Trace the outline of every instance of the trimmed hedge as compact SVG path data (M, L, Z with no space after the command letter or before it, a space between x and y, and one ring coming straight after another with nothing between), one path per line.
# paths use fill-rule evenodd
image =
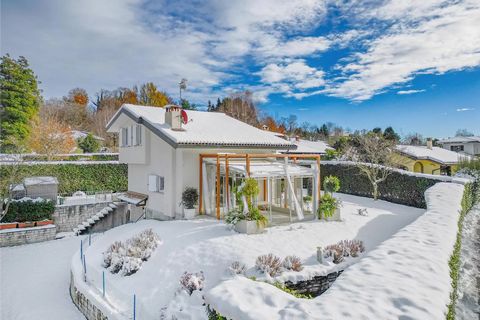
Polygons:
M98 161L118 161L118 154L100 154L84 154L62 155L53 155L50 161L77 161L81 160ZM29 155L23 155L23 161L49 161L47 155L33 155L27 154Z
M437 180L405 174L395 171L389 175L385 181L379 184L379 198L391 202L421 208L426 208L426 204L424 194L426 190L438 182ZM360 171L356 166L347 164L327 164L323 163L321 166L321 172L322 186L325 177L332 175L337 176L340 180L340 192L359 196L372 198L373 188L367 177L363 174Z
M57 177L59 184L59 193L72 193L79 190L86 191L110 191L119 192L126 191L128 187L128 166L125 164L87 164L72 164L66 163L64 164L46 164L20 165L19 182L25 177L36 176L52 176ZM9 165L2 165L0 168L0 179L4 179L8 176L8 172L13 167Z
M22 222L31 221L31 222L44 220L45 219L51 220L55 207L55 203L50 200L35 201L31 200L24 201L12 201L9 206L8 211L4 218L3 217L2 222Z
M458 227L454 249L449 261L450 273L452 289L450 296L451 301L448 307L448 311L446 317L447 320L455 320L455 310L458 297L458 283L460 264L460 255L462 239L463 225L466 214L472 209L476 203L480 201L480 181L476 180L475 182L467 184L465 186L464 192L461 205L462 209L459 216Z

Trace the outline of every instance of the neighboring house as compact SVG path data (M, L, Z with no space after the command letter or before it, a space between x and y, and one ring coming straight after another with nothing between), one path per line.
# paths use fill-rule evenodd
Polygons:
M72 130L71 133L72 138L75 140L82 139L86 137L89 133L88 132L76 130ZM94 138L99 141L104 141L105 139L101 137L94 135L93 136Z
M199 210L218 217L235 205L233 191L243 177L248 176L258 179L263 200L271 199L271 203L278 198L284 199L287 195L276 194L277 198L272 199L275 190L284 193L286 183L277 181L286 175L285 164L289 166L289 171L300 176L299 181L288 182L289 189L301 190L302 179L311 178L319 182L319 170L309 167L301 167L289 162L289 155L282 156L288 160L278 161L275 156L278 152L297 148L295 144L221 113L184 110L177 106L170 105L163 108L124 104L107 124L107 131L111 133L119 133L119 162L128 164L128 189L139 201L142 194L148 198L146 205L147 217L159 219L171 219L182 215L181 196L185 187L196 187L200 194ZM286 208L287 200L281 203L282 208Z
M292 141L297 147L297 149L289 151L287 152L289 153L302 154L317 154L322 155L326 154L327 150L333 150L335 149L331 147L325 142L320 140L316 141L312 141L300 139L296 138L298 139L296 139Z
M396 164L406 170L419 173L443 175L453 175L457 170L459 161L470 157L438 147L433 147L430 139L425 146L399 145L396 146L396 153L394 160Z
M464 137L461 136L457 137L449 138L438 141L438 143L445 149L456 152L464 153L476 156L480 155L480 136L476 136Z

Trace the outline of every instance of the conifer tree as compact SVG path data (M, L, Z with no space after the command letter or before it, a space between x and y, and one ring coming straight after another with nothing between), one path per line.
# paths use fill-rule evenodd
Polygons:
M39 110L41 99L37 78L30 67L26 58L21 56L17 59L11 58L8 54L0 58L0 128L0 151L4 153L9 152L13 152L19 145L23 145L28 138L31 132L30 122L36 118Z

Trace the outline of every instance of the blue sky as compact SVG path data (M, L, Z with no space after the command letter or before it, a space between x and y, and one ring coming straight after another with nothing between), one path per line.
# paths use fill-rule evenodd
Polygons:
M296 114L300 122L308 121L314 124L333 122L352 129L392 126L403 135L417 131L426 136L448 137L458 129L465 128L480 136L480 3L476 0L451 1L441 0L408 1L400 0L361 1L301 0L228 1L218 0L195 1L92 0L8 0L2 1L1 20L1 52L26 56L42 82L45 97L63 96L73 87L84 87L92 97L100 88L109 89L152 81L176 98L178 80L188 78L187 98L199 104L245 89L251 90L261 110L278 117Z

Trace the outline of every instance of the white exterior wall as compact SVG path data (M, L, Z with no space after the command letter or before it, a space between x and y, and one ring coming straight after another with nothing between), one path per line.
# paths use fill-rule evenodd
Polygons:
M441 146L445 149L450 150L451 146L456 146L463 145L464 149L464 153L472 155L479 155L480 153L480 143L476 142L469 142L467 143L445 143Z
M122 134L120 130L119 137L119 160L121 163L125 163L129 164L133 163L142 164L146 163L147 159L147 146L149 143L146 132L148 131L142 124L142 141L141 145L137 146L122 146ZM124 115L121 115L118 120L118 125L122 128L134 126L136 125L136 122Z

